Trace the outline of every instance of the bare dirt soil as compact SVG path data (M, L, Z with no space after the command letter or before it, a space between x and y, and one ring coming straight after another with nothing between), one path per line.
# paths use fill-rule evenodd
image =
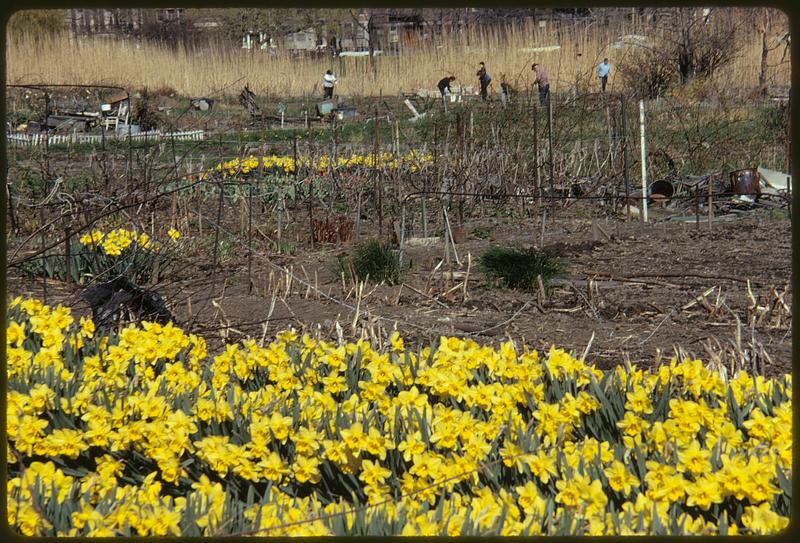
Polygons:
M486 219L464 224L465 240L456 245L461 267L450 253L454 277L448 280L446 262L433 271L444 258L444 243L407 248L404 259L410 264L400 286L366 285L359 299L355 283L336 276L334 261L349 248L328 246L285 256L255 250L252 262L253 289L248 288L247 262L239 254L214 271L206 264L184 268L185 279L168 284L158 291L170 302L180 325L205 336L217 349L224 341L237 341L247 335L268 341L278 330L293 327L336 339L339 330L347 338L366 331L384 337L396 326L409 345L417 345L443 335L457 335L481 342L496 342L511 338L542 350L552 345L583 354L591 340L586 360L606 369L626 361L646 367L674 357L676 346L704 359L723 350L756 353L761 370L768 375L791 372L791 233L789 220L761 219L754 215L744 218L717 217L710 229L707 223L667 221L651 225L599 220L594 228L590 219L547 221L542 246L565 261L567 272L543 298L539 293L499 289L488 286L478 266L479 256L491 245L539 245L542 229L539 220ZM64 301L83 314L89 309L80 299L81 287L48 281L48 303ZM7 294L42 294L42 283L10 274ZM280 268L290 269L298 279L288 283ZM490 238L477 240L472 234L478 226ZM466 290L462 283L469 267Z

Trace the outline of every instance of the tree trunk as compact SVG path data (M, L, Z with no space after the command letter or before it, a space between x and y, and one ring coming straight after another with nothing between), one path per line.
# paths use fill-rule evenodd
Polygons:
M375 32L374 31L373 16L370 16L368 22L367 30L368 34L368 41L369 55L371 62L374 55L374 36Z
M762 99L765 99L767 95L767 81L766 77L767 67L767 61L768 51L766 39L766 31L762 29L761 36L761 58L758 84L759 82L759 94Z
M680 76L680 81L682 85L687 83L693 78L693 47L690 38L688 29L682 29L682 38L678 53L678 61Z

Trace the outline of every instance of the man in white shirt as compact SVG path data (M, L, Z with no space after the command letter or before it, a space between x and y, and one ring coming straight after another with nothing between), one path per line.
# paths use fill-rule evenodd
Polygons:
M331 70L327 70L323 77L324 99L332 99L333 95L334 86L336 79Z
M608 58L604 58L602 63L599 64L597 68L597 74L600 80L600 93L604 95L607 82L608 76L611 70L611 66L608 61Z

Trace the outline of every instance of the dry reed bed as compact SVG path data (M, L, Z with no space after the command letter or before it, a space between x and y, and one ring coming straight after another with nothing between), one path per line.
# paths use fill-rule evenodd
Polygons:
M457 45L455 38L445 36L433 43L425 43L398 56L377 56L373 66L369 58L298 58L283 54L272 55L219 45L200 50L190 50L145 43L138 48L128 41L87 40L71 45L66 35L37 42L29 36L9 40L7 51L7 83L70 83L123 85L133 89L145 87L152 89L171 88L183 95L213 95L224 89L224 94L237 94L240 89L239 80L246 81L258 95L301 96L308 93L320 93L321 76L326 69L333 69L339 78L337 92L346 95L393 95L422 87L431 88L446 73L453 73L461 84L476 86L475 72L479 61L485 61L498 93L502 73L517 89L523 89L532 83L530 64L536 60L549 71L552 89L556 92L593 83L594 66L606 55L614 65L630 52L630 47L615 49L611 45L621 33L653 34L635 27L615 31L605 28L563 30L559 33L525 24L502 29L481 29L467 32ZM735 60L719 74L719 79L756 85L761 55L760 35L752 33ZM769 79L777 84L789 84L791 67L787 63L770 69ZM534 53L524 49L560 44L560 49ZM779 64L782 47L770 52L769 64ZM620 90L621 84L612 73L611 90Z

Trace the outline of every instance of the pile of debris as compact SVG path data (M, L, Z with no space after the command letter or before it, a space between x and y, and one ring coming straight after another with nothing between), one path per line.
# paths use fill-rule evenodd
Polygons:
M43 106L43 113L24 120L12 127L7 126L7 130L20 134L59 133L85 133L98 126L102 126L107 129L127 126L130 116L130 95L123 89L112 88L112 91L100 96L93 89L80 87L70 92L48 94L49 98L39 98Z
M690 176L680 179L661 179L650 184L647 195L648 208L666 215L666 220L696 220L699 214L707 214L711 205L714 215L737 214L749 213L759 209L776 209L788 206L791 195L791 175L761 167L731 171L726 178L717 172L699 176ZM630 194L629 199L623 202L622 214L630 214L635 217L639 215L642 202L642 192L638 191Z
M83 294L83 298L89 303L92 310L92 319L99 330L106 330L116 329L128 323L144 320L165 324L174 320L162 297L158 293L138 287L125 277L118 277L110 281L93 286Z
M239 96L239 102L250 116L251 121L280 121L282 128L285 123L304 123L314 118L323 121L332 121L334 117L341 121L358 117L358 112L356 108L346 104L344 98L339 95L336 100L325 100L315 104L314 116L310 110L301 112L302 117L290 117L286 115L287 108L285 104L279 103L277 109L278 115L264 113L257 104L255 93L246 85Z

